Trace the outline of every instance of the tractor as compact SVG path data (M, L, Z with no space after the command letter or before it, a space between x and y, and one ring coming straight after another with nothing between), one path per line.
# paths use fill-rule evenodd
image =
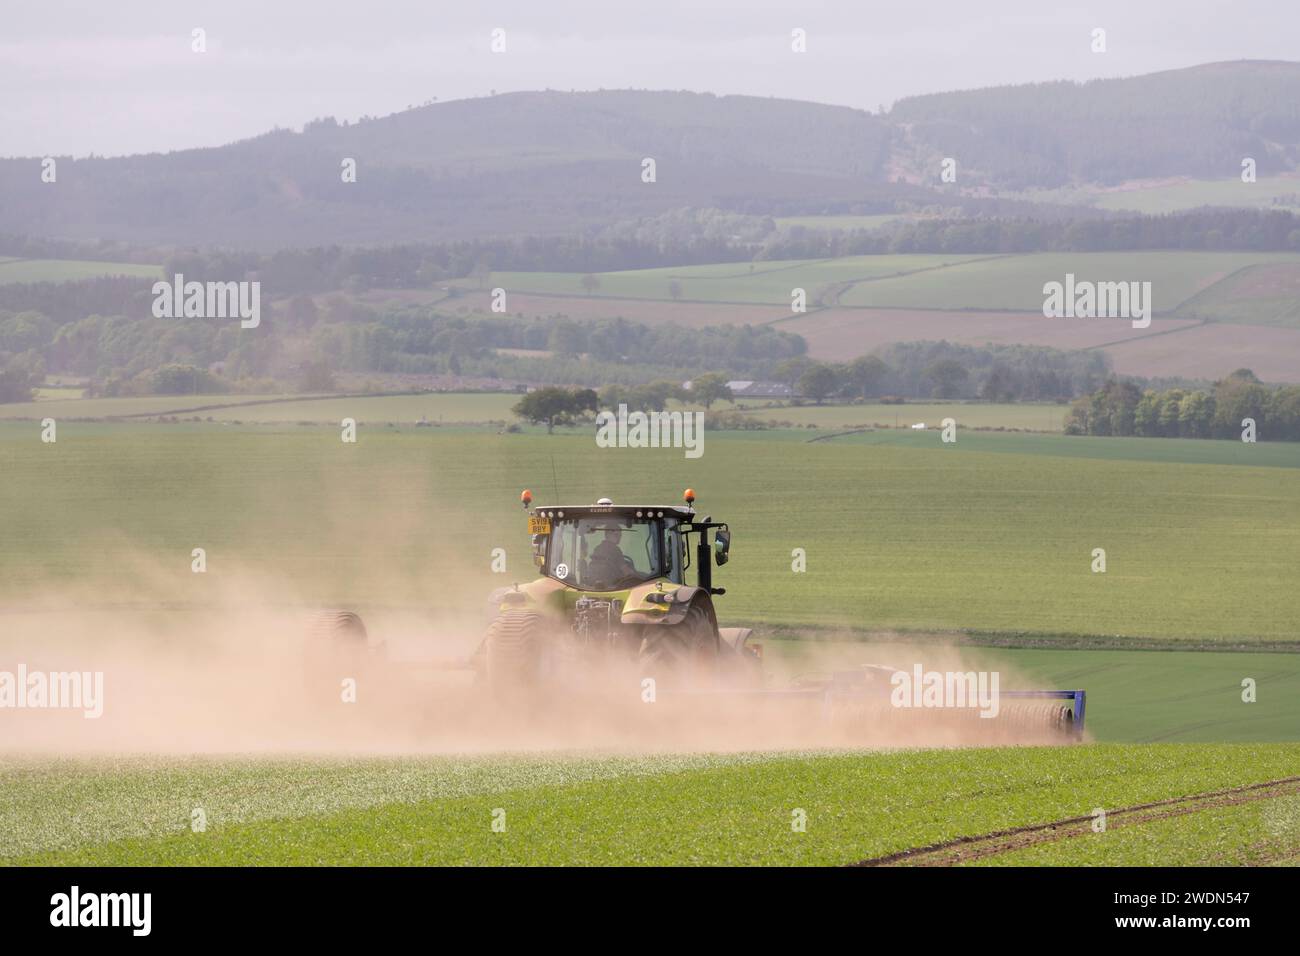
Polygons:
M532 492L524 490L520 500L527 513L534 562L542 575L530 583L496 589L489 598L490 625L472 663L483 681L494 690L509 692L624 672L684 690L755 685L761 681L761 646L753 642L751 628L719 628L713 599L726 591L713 585L713 567L728 563L732 538L727 524L696 514L694 492L687 488L681 505L617 504L605 497L590 505L532 507Z
M750 628L719 628L713 601L726 590L713 584L713 569L728 564L733 537L727 524L696 513L694 492L687 488L681 505L617 504L605 497L590 505L534 506L531 491L521 493L538 579L497 589L489 595L487 631L470 658L434 665L439 670L467 671L489 701L525 703L527 713L541 713L530 704L583 699L609 692L624 700L648 688L694 708L734 704L752 718L760 707L768 714L813 715L828 728L844 730L850 742L860 732L895 734L900 739L927 729L993 738L1030 734L1052 740L1082 740L1086 697L1084 690L1002 690L1002 711L989 721L970 706L922 713L895 705L895 689L908 672L878 663L863 663L848 669L800 674L783 687L765 687L761 647ZM352 611L332 610L318 613L309 634L310 680L315 687L337 687L337 674L349 674L373 664L374 652L361 619Z

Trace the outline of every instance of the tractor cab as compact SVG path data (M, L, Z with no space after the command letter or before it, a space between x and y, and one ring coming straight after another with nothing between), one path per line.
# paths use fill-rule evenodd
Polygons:
M657 580L686 585L685 574L691 563L686 537L696 531L707 537L708 527L722 528L714 541L719 565L726 560L725 552L729 544L724 525L696 521L692 493L685 506L616 505L605 497L593 505L539 507L528 515L535 562L545 576L582 591L608 592L624 590ZM530 495L522 499L526 508L532 502Z

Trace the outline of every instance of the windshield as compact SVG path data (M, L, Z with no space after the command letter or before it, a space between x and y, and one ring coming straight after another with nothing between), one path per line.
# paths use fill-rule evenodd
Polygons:
M663 519L646 520L611 514L554 520L548 552L547 573L569 585L587 590L616 590L636 585L672 573L677 564L669 527L677 522Z

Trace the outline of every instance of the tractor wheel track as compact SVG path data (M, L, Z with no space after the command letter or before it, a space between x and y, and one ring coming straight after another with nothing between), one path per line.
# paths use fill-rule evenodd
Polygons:
M978 835L968 836L860 861L849 865L860 867L899 865L949 865L967 862L1044 843L1054 842L1090 833L1093 816L1087 815L1005 829ZM1106 811L1107 830L1118 829L1221 807L1300 794L1300 775L1271 781L1123 807Z

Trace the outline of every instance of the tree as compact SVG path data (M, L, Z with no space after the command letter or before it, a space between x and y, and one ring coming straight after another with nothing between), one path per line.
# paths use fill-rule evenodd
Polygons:
M569 424L586 413L596 411L598 398L595 391L590 389L571 389L552 386L537 389L527 394L516 403L512 410L515 415L534 424L545 424L549 435L555 426Z
M819 362L810 366L800 377L798 381L798 389L799 393L814 400L819 405L831 394L836 390L838 384L838 377L831 366Z
M1214 401L1207 393L1197 391L1185 395L1179 403L1179 412L1177 429L1167 434L1193 438L1206 438L1210 436L1212 422L1214 415Z
M28 402L34 399L34 389L44 379L44 364L36 353L29 352L21 355L8 358L6 362L0 352L0 402Z
M734 405L735 400L727 381L727 377L720 373L711 372L696 376L691 383L690 396L706 409L710 409L715 402L723 400L731 401Z
M290 298L287 307L288 316L292 325L301 329L312 329L319 319L319 312L312 297L305 294L299 294Z
M867 355L854 360L849 366L848 377L859 390L862 398L867 399L881 394L891 372L890 367L877 356Z
M967 369L959 362L954 359L943 359L928 366L923 373L923 379L932 383L932 395L936 398L947 399L959 397L962 389L969 376Z
M813 360L800 356L781 361L775 368L775 374L779 380L797 390L799 380L807 370L815 364Z
M149 376L149 389L152 394L209 394L224 391L221 383L207 371L191 365L177 364L167 364L157 368Z
M1240 434L1242 419L1251 417L1258 424L1263 423L1270 400L1270 393L1249 370L1240 369L1215 384L1214 399L1215 408L1211 426L1213 437L1226 438L1235 437Z
M683 399L683 389L675 382L660 380L647 384L634 387L628 392L626 400L630 408L644 412L664 410L671 399Z
M586 350L586 334L583 326L576 322L566 319L562 319L555 324L549 336L547 345L550 350L563 355L578 355Z
M331 392L335 390L336 385L333 373L328 362L322 359L304 363L302 368L299 383L299 390L305 393Z
M980 388L980 396L983 400L991 402L1010 402L1016 399L1016 388L1011 372L1004 366L999 364L994 366L989 372Z
M1150 390L1144 392L1135 409L1134 424L1135 435L1149 437L1157 437L1164 434L1161 419L1162 399L1161 394L1154 391Z

